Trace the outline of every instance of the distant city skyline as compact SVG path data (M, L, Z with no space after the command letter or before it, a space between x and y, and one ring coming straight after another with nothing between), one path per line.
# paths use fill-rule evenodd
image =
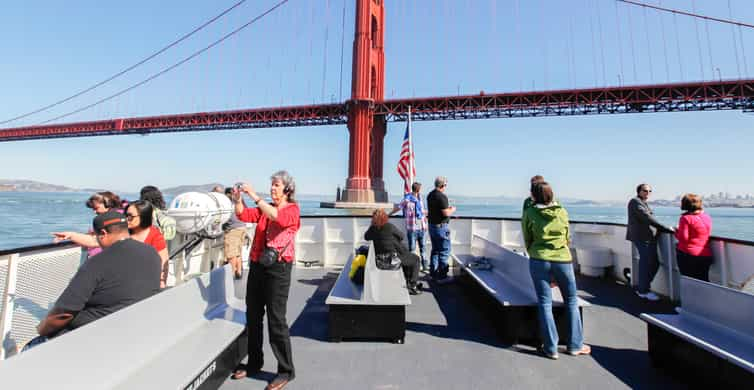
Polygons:
M753 57L754 31L655 12L614 2L579 0L568 2L533 1L452 3L423 1L386 3L386 98L540 90L754 77ZM436 175L449 177L449 195L527 197L529 177L541 173L553 186L558 197L620 202L635 195L636 184L647 182L654 187L653 199L673 199L680 193L754 193L750 170L754 163L754 115L738 111L719 111L455 121L413 122L417 178L428 192ZM146 184L168 187L199 183L248 181L265 191L270 173L287 168L296 179L299 192L335 196L336 188L345 186L349 145L346 126L309 127L81 138L0 143L0 179L30 179L82 188L109 188L133 193ZM289 2L236 37L159 79L110 102L64 119L72 121L331 102L349 99L350 59L353 36L353 1L346 1L345 32L341 35L342 2ZM99 2L90 0L68 3L45 0L33 3L13 2L4 5L0 29L4 42L0 73L5 75L0 101L0 122L58 100L106 78L141 59L230 6L236 0ZM59 107L0 127L37 124L90 103L137 82L207 44L269 8L271 1L247 2L217 24L116 81ZM393 196L403 189L396 169L405 123L389 123L384 150L385 186ZM696 1L697 13L727 18L728 6L713 0ZM736 20L754 20L754 9L748 0L732 0L731 7ZM689 10L690 2L668 1L664 6ZM344 59L341 79L341 38ZM703 35L695 40L697 26Z

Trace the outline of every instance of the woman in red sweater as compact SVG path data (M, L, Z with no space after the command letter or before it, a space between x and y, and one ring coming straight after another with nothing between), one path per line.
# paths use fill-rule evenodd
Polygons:
M703 210L701 197L694 194L685 194L681 202L681 209L686 211L680 218L675 234L678 241L677 250L677 262L682 275L702 280L709 281L708 277L709 269L713 261L712 252L709 246L709 239L712 228L712 219Z

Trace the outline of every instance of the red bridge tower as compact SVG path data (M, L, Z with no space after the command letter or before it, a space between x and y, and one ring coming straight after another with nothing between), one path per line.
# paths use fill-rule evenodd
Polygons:
M349 203L383 203L388 201L383 179L383 145L387 127L384 115L375 115L375 104L384 101L384 76L385 72L384 43L384 5L382 0L357 0L356 11L355 34L353 46L352 80L351 97L349 104L348 124L349 136L349 167L346 187L337 201Z

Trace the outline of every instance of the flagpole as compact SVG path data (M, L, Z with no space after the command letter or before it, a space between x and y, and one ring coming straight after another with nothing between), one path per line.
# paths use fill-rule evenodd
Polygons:
M408 184L409 192L415 180L413 176L415 168L414 165L413 138L411 130L411 107L409 104L408 109L408 133L409 137L408 141L409 145L409 159L410 165L408 174L410 183Z

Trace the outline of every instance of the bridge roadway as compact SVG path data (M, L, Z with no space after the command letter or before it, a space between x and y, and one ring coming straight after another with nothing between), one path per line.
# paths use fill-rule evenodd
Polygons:
M673 313L670 304L644 302L634 295L629 288L604 279L578 278L579 296L593 304L584 311L585 342L591 345L593 353L591 357L572 357L562 353L558 362L539 357L530 346L502 346L487 315L490 303L474 290L474 284L459 282L441 286L432 286L419 296L411 296L413 304L407 307L407 333L404 345L375 342L353 342L331 343L327 341L327 309L325 299L337 275L337 270L296 268L293 275L288 311L297 376L287 389L474 389L607 388L678 389L687 387L651 366L647 350L646 325L638 318L639 312ZM274 376L276 364L265 334L265 366L258 376L237 381L227 380L221 389L262 389Z
M717 81L545 91L486 94L482 91L478 95L400 99L369 103L375 115L383 116L389 121L405 121L410 106L413 120L447 120L578 115L726 110L754 110L754 80L723 80ZM218 130L253 128L313 126L322 125L342 125L348 122L349 107L354 101L346 103L268 108L118 119L0 129L0 142L52 138Z

